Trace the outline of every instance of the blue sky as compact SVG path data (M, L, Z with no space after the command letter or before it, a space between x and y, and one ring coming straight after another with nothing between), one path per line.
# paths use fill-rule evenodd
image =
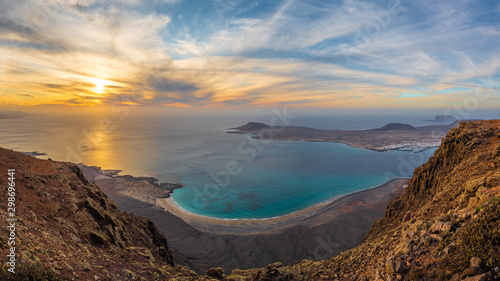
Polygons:
M352 108L449 108L475 98L480 108L496 108L500 107L499 89L500 4L496 1L310 1L174 0L160 1L116 0L108 1L86 0L12 1L0 0L0 93L2 106L24 106L52 104L86 106L108 105L114 102L184 107L265 106L287 105L301 107Z

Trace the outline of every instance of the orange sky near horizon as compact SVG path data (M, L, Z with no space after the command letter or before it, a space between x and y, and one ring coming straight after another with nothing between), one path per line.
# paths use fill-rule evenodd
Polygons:
M244 7L253 11L254 16L243 16L237 8L225 7L224 13L214 14L212 4L205 10L189 10L188 0L169 2L160 7L150 4L139 4L133 1L111 1L107 4L93 1L81 1L77 6L67 1L52 0L45 6L34 0L29 0L24 4L8 3L0 16L0 66L0 108L13 108L53 106L72 107L106 107L116 104L186 107L261 107L282 106L314 108L450 108L461 106L482 109L500 108L499 82L500 59L497 50L491 48L498 40L491 28L499 25L497 19L487 23L474 21L475 13L488 9L479 5L468 14L464 10L470 2L454 5L464 15L463 19L446 14L446 6L437 8L429 4L407 4L395 13L383 4L351 2L321 8L324 15L316 15L317 7L302 1L279 1L271 7ZM359 30L377 24L379 31L371 35L367 44L355 44ZM425 22L431 27L415 27L421 21L411 15L421 9L431 10L436 14L428 14ZM384 25L372 15L392 15ZM207 25L198 18L212 19L216 16L219 23ZM455 25L444 25L446 20L456 19ZM414 32L421 37L409 38L408 31ZM477 45L464 44L473 37ZM346 57L345 46L351 46L351 52ZM461 44L461 49L453 50L448 49ZM315 15L299 18L300 13ZM196 29L206 29L202 35ZM335 20L341 15L345 21Z

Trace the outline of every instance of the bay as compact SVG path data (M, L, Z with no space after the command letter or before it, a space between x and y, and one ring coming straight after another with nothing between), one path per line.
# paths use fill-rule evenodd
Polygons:
M420 153L401 151L377 152L337 143L326 143L279 141L256 141L246 135L226 134L225 129L238 126L251 121L268 123L273 114L174 114L153 113L132 115L122 119L117 114L73 115L39 115L16 119L0 119L0 146L20 151L36 151L48 154L42 157L62 161L80 162L108 169L119 169L124 174L155 177L164 182L181 182L185 187L174 191L173 198L183 209L202 215L227 219L267 218L283 215L303 209L339 196L377 186L397 177L411 177L413 169L425 162L434 150L430 149ZM311 127L332 129L339 128L362 129L377 127L394 120L394 116L318 115L300 115L291 120L289 125L306 125ZM422 124L423 116L406 117L405 121L418 125Z

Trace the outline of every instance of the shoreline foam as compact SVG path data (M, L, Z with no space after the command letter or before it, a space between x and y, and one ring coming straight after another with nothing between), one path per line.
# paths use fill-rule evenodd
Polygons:
M368 232L375 221L383 216L388 203L394 198L403 192L404 186L408 183L408 179L395 179L383 185L354 193L326 202L287 216L263 220L217 220L181 213L172 200L166 210L159 205L170 202L156 197L135 192L134 186L141 186L141 190L150 190L151 184L144 180L128 178L98 178L95 168L82 167L83 172L89 181L94 181L117 205L120 210L149 217L166 236L171 246L179 254L174 256L177 263L188 264L198 272L205 272L210 268L220 266L229 271L235 268L253 268L263 266L279 260L288 265L304 259L315 260L326 259L358 245ZM335 246L324 248L325 243Z
M159 187L154 185L140 177L129 176L125 177L101 177L103 172L99 167L80 165L86 175L99 186L104 187L108 192L120 194L156 206L163 212L167 212L182 220L186 223L200 231L215 234L249 234L278 233L297 225L308 227L316 226L334 220L339 211L348 206L355 204L366 207L371 208L373 204L377 204L376 200L389 194L396 194L402 192L404 186L410 178L397 178L377 186L332 198L326 201L301 210L279 216L266 218L236 219L219 218L201 215L188 211L182 207L170 197L158 196Z
M329 211L336 211L342 208L346 204L352 203L360 199L369 200L370 195L381 192L384 194L395 192L397 188L402 189L409 179L407 178L397 178L380 185L363 190L330 199L330 200L284 215L268 218L232 219L211 217L198 214L188 211L183 208L172 198L157 198L155 201L156 205L166 211L178 217L199 230L213 233L236 234L261 233L264 232L275 232L301 224L309 224L311 221L313 226L321 221L325 221L325 218L317 219L313 218L319 216Z
M378 185L361 190L349 193L343 195L335 196L322 202L313 205L300 210L295 211L285 214L277 216L262 218L222 218L199 214L189 211L181 206L173 197L163 198L158 198L155 200L163 200L159 202L163 202L168 199L168 205L174 204L173 205L175 209L179 209L182 213L186 213L190 215L198 216L203 218L219 220L228 221L262 221L274 219L278 219L299 213L322 205L326 205L344 197L354 195L358 193L378 188L390 183L390 182L396 180L405 179L409 180L411 177L397 177L386 182ZM161 203L157 203L157 205L164 205Z

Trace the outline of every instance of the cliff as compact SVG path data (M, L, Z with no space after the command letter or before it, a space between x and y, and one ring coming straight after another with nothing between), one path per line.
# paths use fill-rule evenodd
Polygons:
M426 164L416 169L413 176L403 194L392 200L386 210L384 217L376 222L367 236L359 246L330 259L322 261L303 261L292 266L286 267L279 263L270 265L265 268L242 271L236 270L228 277L261 280L451 280L498 280L500 260L500 120L484 121L463 122L447 134L439 148Z
M109 199L98 187L87 181L78 167L72 164L38 159L13 151L0 148L0 215L0 254L3 266L0 275L0 280L124 280L128 279L141 280L166 279L181 276L192 280L197 274L184 267L174 266L172 254L165 237L150 220L136 215L121 212L113 201Z
M305 260L290 266L284 266L280 262L271 264L264 268L236 270L226 274L219 268L209 269L203 280L448 280L499 280L500 258L500 120L464 122L447 134L439 148L426 164L416 169L413 177L403 193L390 202L383 218L377 221L359 246L324 261ZM43 160L0 148L0 191L2 219L0 223L0 253L7 261L14 247L16 275L7 271L12 268L6 261L0 273L0 280L54 280L63 279L96 280L168 280L172 279L193 280L201 278L187 268L173 265L172 255L165 237L148 219L119 211L115 204L95 185L87 181L78 167L73 164ZM16 210L6 209L13 196ZM15 185L15 195L9 194L9 185ZM11 237L15 237L15 245L10 245ZM322 247L328 247L327 242L323 241ZM9 168L16 172L9 175Z

